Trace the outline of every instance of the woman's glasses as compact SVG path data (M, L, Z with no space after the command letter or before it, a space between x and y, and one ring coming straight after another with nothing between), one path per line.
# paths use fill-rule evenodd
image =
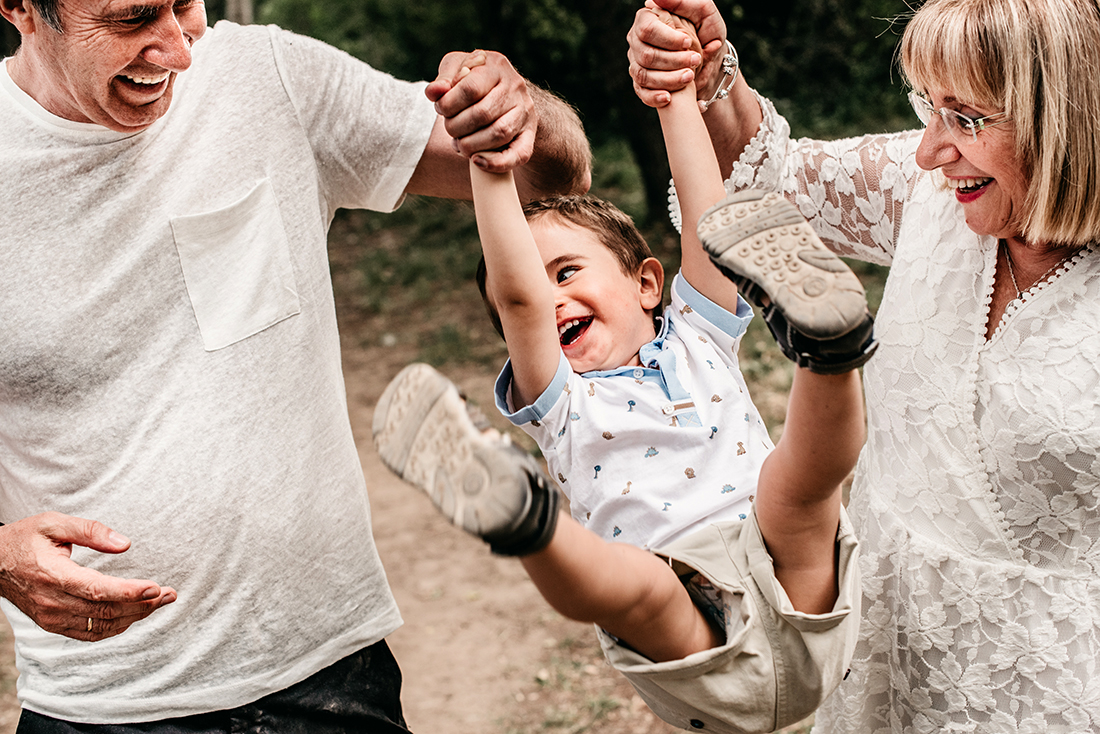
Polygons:
M971 143L976 141L978 133L986 128L1010 121L1004 112L992 114L979 118L972 118L950 109L944 108L937 109L925 98L915 91L911 91L908 96L910 102L918 118L926 126L930 125L933 115L939 115L946 128L957 142L964 143Z

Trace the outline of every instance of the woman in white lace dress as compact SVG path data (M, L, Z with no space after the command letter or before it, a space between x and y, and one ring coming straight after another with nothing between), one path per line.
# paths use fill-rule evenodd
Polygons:
M749 186L784 191L837 253L891 266L876 326L881 347L864 371L870 435L857 470L850 511L861 538L864 603L861 639L849 678L817 714L817 730L845 732L1100 732L1100 252L1100 8L1095 0L930 0L911 20L902 43L902 66L925 130L828 142L790 139L787 123L740 78L722 72L726 29L711 0L660 0L661 5L694 21L706 46L696 85L703 102L728 86L728 98L717 95L705 115L733 190ZM642 101L660 107L670 90L691 81L691 51L643 9L630 33L631 72Z

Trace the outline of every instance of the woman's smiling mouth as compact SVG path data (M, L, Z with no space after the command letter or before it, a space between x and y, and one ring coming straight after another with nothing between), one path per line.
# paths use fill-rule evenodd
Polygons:
M949 186L958 192L966 194L976 192L994 180L988 177L979 177L977 178L948 178L947 181Z

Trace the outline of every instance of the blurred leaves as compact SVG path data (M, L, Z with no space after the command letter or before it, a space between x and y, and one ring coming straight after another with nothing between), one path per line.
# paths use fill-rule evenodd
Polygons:
M327 41L381 69L405 79L434 79L440 58L448 51L487 48L503 52L526 77L564 97L577 107L595 146L627 144L641 178L644 205L631 212L641 219L664 219L668 172L656 114L636 100L627 71L625 38L641 0L363 0L260 0L257 18ZM774 101L791 122L794 134L833 137L865 131L880 132L910 125L908 107L891 64L898 38L892 19L909 10L905 0L774 0L768 3L739 3L717 0L749 83Z
M486 48L503 52L524 76L564 97L578 108L594 146L625 144L630 149L640 178L643 204L632 211L640 220L664 221L668 172L657 116L634 97L627 69L625 37L642 0L254 0L256 22L274 24L324 40L401 79L434 79L440 59L447 51ZM911 13L907 0L773 0L763 3L716 0L740 56L742 70L750 84L770 98L788 119L796 136L830 137L901 129L914 124L892 61L902 25L895 20ZM13 27L1 21L0 43L9 54L19 42ZM208 0L210 23L224 17L233 0Z

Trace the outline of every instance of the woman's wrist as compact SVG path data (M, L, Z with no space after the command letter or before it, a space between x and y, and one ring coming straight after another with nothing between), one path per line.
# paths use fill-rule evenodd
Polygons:
M739 77L739 57L736 50L728 39L724 40L725 52L717 61L720 65L720 73L715 84L710 92L699 96L698 103L702 112L706 112L713 104L728 97Z

